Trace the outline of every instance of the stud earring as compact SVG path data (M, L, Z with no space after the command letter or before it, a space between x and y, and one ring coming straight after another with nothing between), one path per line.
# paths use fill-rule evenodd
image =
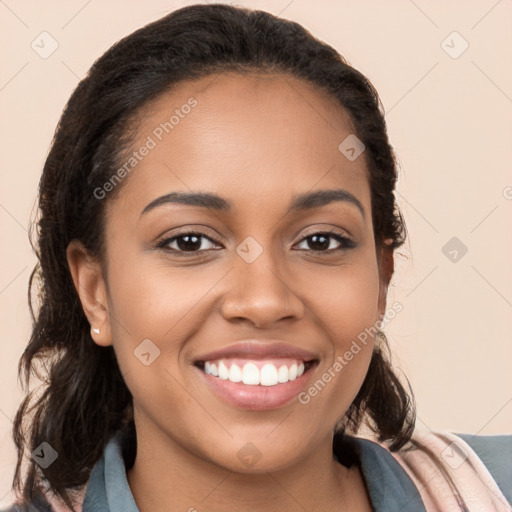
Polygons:
M93 332L96 334L99 334L100 333L100 329L98 328L93 328Z

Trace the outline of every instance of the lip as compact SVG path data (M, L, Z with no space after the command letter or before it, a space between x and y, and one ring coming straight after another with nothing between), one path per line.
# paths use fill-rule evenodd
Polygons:
M194 366L200 377L207 387L223 401L239 409L256 410L261 411L275 409L285 405L295 398L307 386L318 360L318 355L312 352L278 340L254 340L243 340L222 349L206 353L196 358ZM205 373L202 367L203 362L231 357L236 358L254 359L277 358L283 357L299 359L307 363L307 370L299 377L294 380L272 386L248 385L228 381Z
M196 363L231 357L236 358L258 359L287 357L299 359L307 362L318 358L318 355L308 350L300 348L285 342L278 340L270 340L249 339L238 342L221 349L203 354L195 358Z
M214 393L225 402L240 409L260 411L275 409L284 406L299 395L299 393L305 389L312 374L311 368L304 372L301 376L296 378L295 380L269 387L258 385L251 386L220 379L211 375L206 374L204 371L196 367L199 376Z

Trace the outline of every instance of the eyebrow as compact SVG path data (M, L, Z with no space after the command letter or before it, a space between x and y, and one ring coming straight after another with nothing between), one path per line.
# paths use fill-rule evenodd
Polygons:
M174 203L210 209L218 211L230 211L232 204L227 200L215 194L210 193L188 192L173 192L157 198L147 205L141 213L141 217L145 214L154 209L165 204ZM365 210L361 203L356 197L346 190L342 189L324 189L297 195L293 197L289 209L294 212L307 210L320 207L337 201L346 202L355 205L365 219Z

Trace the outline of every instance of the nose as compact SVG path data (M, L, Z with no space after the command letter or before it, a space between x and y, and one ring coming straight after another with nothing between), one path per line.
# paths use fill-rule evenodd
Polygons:
M270 250L264 250L256 260L249 263L237 255L235 257L234 267L226 277L226 289L221 309L224 318L229 321L236 321L247 320L256 327L261 328L272 327L281 320L296 321L304 316L304 304L293 288L293 283L282 262L272 255Z

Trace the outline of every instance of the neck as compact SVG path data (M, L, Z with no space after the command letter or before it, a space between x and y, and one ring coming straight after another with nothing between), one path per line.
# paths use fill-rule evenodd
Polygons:
M206 509L211 512L230 510L245 512L260 510L281 512L304 510L312 511L341 510L372 510L361 505L369 503L361 476L357 467L347 468L333 459L332 450L332 437L326 438L303 459L279 471L256 473L241 473L231 471L202 458L186 450L164 433L137 429L137 453L133 467L127 473L128 482L140 512L200 511Z

